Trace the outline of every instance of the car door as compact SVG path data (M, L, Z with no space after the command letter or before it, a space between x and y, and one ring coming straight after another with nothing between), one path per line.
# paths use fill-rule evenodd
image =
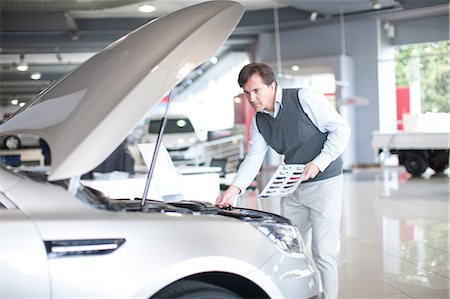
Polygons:
M0 191L0 294L0 298L50 298L50 289L48 272L47 267L47 256L45 247L33 222L29 219Z

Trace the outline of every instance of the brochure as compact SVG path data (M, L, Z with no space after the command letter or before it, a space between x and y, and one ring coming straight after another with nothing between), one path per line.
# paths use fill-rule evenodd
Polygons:
M301 175L304 169L305 165L303 164L287 164L283 165L280 165L273 175L268 183L260 194L258 198L284 197L288 196L294 192L301 182Z

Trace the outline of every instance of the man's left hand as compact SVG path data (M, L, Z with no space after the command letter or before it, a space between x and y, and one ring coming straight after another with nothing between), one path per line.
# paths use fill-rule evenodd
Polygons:
M306 164L302 174L302 181L306 181L306 180L315 178L318 173L320 172L320 169L312 162L310 162Z

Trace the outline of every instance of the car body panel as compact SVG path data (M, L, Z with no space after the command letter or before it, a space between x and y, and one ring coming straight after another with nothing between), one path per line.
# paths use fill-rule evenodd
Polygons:
M162 289L168 287L178 287L177 282L199 274L205 279L215 279L215 286L225 285L215 274L227 273L238 281L233 291L240 291L243 296L256 288L259 295L264 294L271 298L285 298L295 294L296 298L318 293L318 272L307 273L312 259L302 253L301 236L286 218L266 212L236 208L226 210L193 202L172 203L108 198L100 192L84 186L72 178L91 170L106 158L156 102L172 89L187 71L212 56L236 25L243 13L242 5L228 1L212 1L189 7L145 25L112 44L34 99L32 103L0 125L0 134L23 133L38 135L47 141L52 151L52 163L49 175L0 165L0 236L7 245L0 246L0 265L7 277L0 275L0 297L10 298L149 298ZM252 287L245 290L237 289L242 285ZM300 276L298 269L307 271Z
M78 67L54 85L44 91L33 100L31 104L24 107L0 126L0 134L19 132L33 134L44 138L50 146L52 158L49 180L57 180L80 175L91 170L101 163L125 138L156 102L163 97L191 70L212 56L234 29L243 14L244 9L239 3L228 1L215 1L189 7L144 25L113 43Z
M50 285L48 272L47 257L45 247L34 224L18 209L0 209L0 235L1 239L0 258L1 279L0 298L50 298ZM2 195L0 192L0 203ZM24 283L26 280L26 288Z
M44 241L59 240L84 240L125 238L125 243L113 253L102 255L89 255L49 258L48 265L54 298L68 294L79 298L93 297L107 294L108 298L118 298L138 296L133 292L152 294L166 285L168 281L174 281L196 273L219 271L245 276L255 271L278 251L264 235L256 231L253 226L231 218L217 216L185 215L149 213L137 213L115 212L95 209L81 202L62 187L33 181L26 178L22 178L3 191L9 198L37 229L34 238L40 238ZM217 235L223 229L236 233ZM245 250L235 250L243 243L247 244ZM33 197L27 196L28 190L34 190ZM43 253L44 247L41 241L39 252ZM143 256L159 257L144 260ZM0 167L0 180L4 177ZM79 285L92 286L79 289ZM76 280L76 284L66 283ZM42 262L47 257L41 257ZM18 278L15 283L20 282Z

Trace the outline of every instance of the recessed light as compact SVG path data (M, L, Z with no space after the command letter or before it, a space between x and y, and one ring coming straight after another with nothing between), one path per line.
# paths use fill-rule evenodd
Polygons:
M299 71L300 67L298 65L294 65L291 67L292 71L296 71L294 72Z
M41 77L41 73L39 72L37 72L30 75L31 79L35 80L39 80Z
M382 6L379 0L372 0L372 8L376 10L381 9L382 7Z
M12 99L10 103L13 105L18 105L18 100L17 99L13 99L13 101Z
M218 58L216 57L212 57L210 60L210 61L212 64L216 64L218 62Z
M138 10L141 12L146 13L152 12L156 10L156 8L154 6L146 4L139 6Z
M28 65L26 63L22 62L20 62L16 67L17 70L23 72L27 71L28 69Z

